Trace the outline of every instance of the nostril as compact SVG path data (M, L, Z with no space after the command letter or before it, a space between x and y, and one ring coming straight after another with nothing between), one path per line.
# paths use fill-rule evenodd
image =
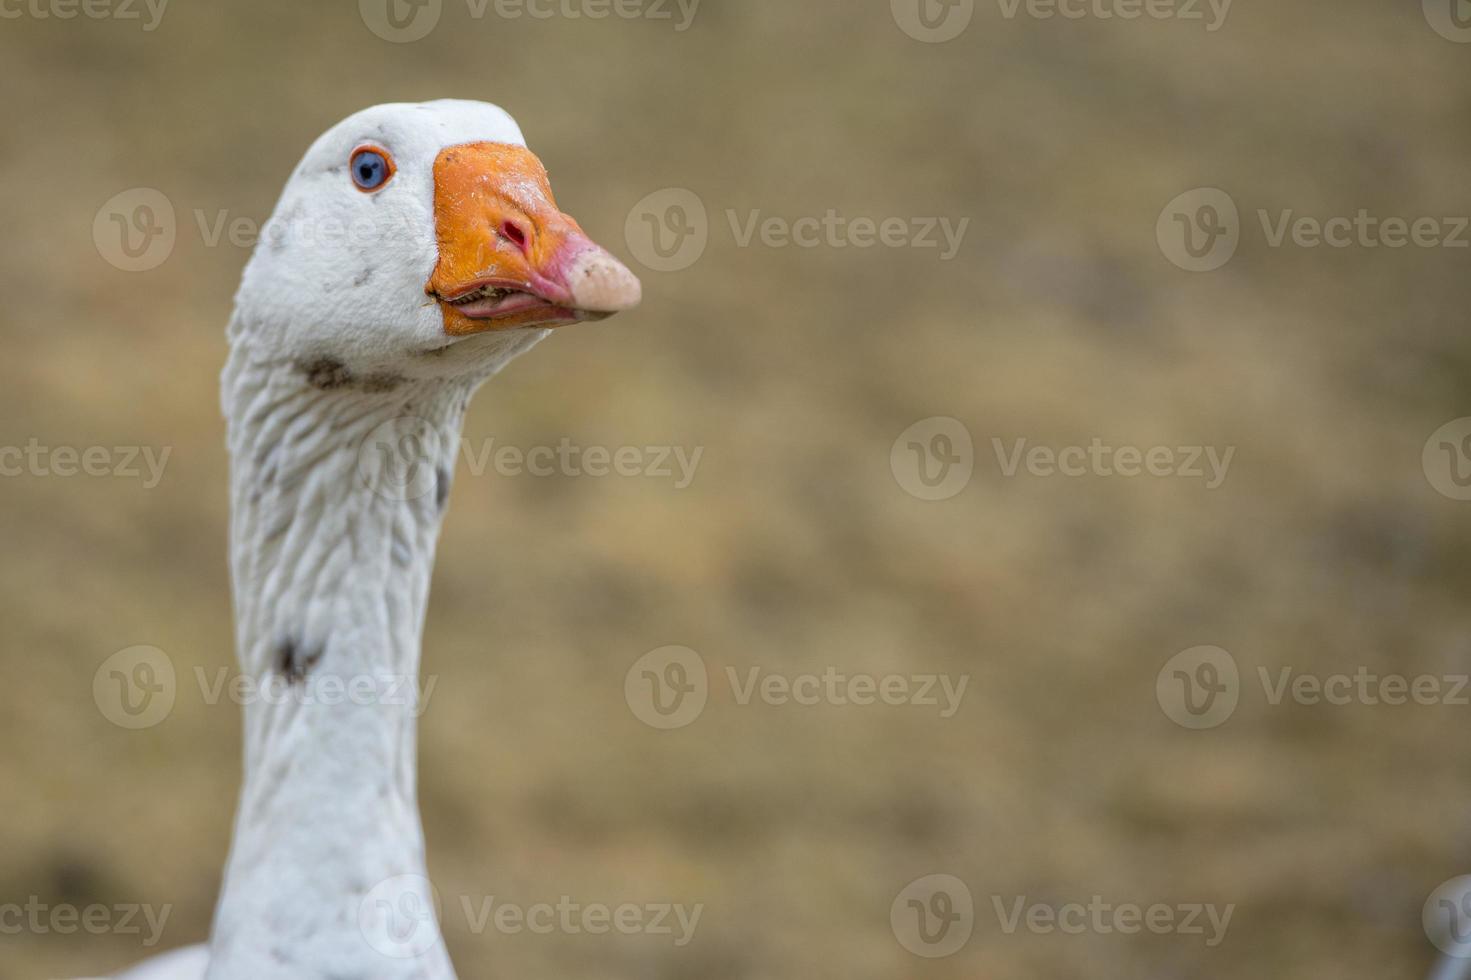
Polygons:
M506 221L502 227L501 232L504 237L515 244L518 248L525 249L527 245L527 237L526 233L519 225L512 221Z

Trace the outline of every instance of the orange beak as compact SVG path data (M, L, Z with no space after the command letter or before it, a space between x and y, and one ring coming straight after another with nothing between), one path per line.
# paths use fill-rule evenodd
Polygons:
M510 144L474 143L446 148L434 162L434 206L439 259L425 289L441 306L446 334L457 337L494 330L555 327L574 322L601 319L639 305L642 284L624 265L585 235L575 220L557 209L543 165L528 149Z

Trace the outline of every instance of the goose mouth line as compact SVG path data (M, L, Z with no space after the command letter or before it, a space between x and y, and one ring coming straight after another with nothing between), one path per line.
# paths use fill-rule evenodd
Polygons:
M576 319L578 315L575 310L562 306L517 284L493 279L472 284L449 295L433 293L435 298L470 319L490 319L533 311L544 313L553 318Z

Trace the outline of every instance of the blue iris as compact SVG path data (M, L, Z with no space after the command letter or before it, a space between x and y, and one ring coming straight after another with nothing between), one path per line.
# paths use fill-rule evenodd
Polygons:
M350 166L354 183L363 190L372 190L378 188L389 178L389 167L387 161L382 154L372 150L362 150L353 156Z

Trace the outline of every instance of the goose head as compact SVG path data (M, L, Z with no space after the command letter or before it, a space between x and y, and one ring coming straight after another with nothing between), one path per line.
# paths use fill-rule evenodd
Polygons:
M508 113L487 103L446 100L425 103L379 105L346 118L315 141L292 175L243 275L231 329L232 342L258 356L333 367L337 377L420 377L484 371L561 325L602 319L638 305L642 292L638 279L556 205L546 171Z

